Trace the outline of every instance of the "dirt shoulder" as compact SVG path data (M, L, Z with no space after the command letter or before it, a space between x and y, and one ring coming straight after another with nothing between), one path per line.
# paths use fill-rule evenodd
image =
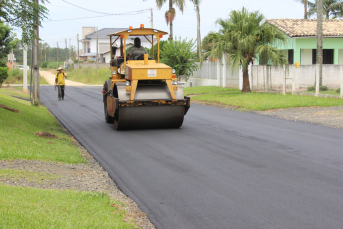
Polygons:
M40 75L46 79L50 85L54 85L55 83L56 72L48 71L40 71ZM66 79L65 78L65 82L67 86L89 86L89 85L73 81ZM68 74L66 73L65 73L66 75Z
M325 107L303 107L282 109L278 109L263 111L254 111L237 107L232 106L228 106L224 104L196 101L192 101L192 103L196 103L200 104L213 106L220 107L228 109L241 111L254 113L262 115L266 115L289 120L298 121L320 125L339 129L343 129L343 106Z

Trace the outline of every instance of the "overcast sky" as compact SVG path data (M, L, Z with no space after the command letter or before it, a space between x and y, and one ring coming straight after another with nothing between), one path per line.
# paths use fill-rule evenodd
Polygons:
M138 27L141 23L150 28L150 10L144 13L131 15L119 15L91 18L85 18L90 17L102 16L106 13L111 14L123 13L148 9L153 8L153 22L154 28L165 31L169 33L169 28L165 21L164 15L166 10L168 10L168 0L161 10L157 9L155 0L149 0L145 1L141 0L74 0L51 0L45 5L49 10L49 20L53 20L74 19L75 20L55 21L44 21L40 30L40 36L43 41L48 43L52 47L56 47L56 43L59 42L59 47L65 47L65 39L71 40L71 44L77 47L77 34L82 37L82 27L93 26L98 26L99 30L103 28L128 28L129 26ZM200 5L201 25L201 37L203 38L209 31L218 31L218 27L215 23L216 19L221 18L227 18L231 10L239 10L244 6L250 11L259 10L267 19L286 18L299 19L303 18L303 13L304 9L302 4L293 0L202 0ZM197 35L196 12L194 6L191 1L186 0L186 5L183 14L176 7L176 16L173 23L174 27L174 36L184 38L195 39ZM100 13L92 12L78 8L76 6L99 12ZM16 34L20 34L18 30ZM166 35L163 39L167 39Z

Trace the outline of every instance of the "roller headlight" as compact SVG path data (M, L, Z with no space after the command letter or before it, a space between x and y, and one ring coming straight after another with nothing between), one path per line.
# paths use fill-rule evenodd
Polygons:
M174 69L172 69L172 74L175 74L176 72L176 70Z
M116 75L116 70L113 70L112 73L112 75Z
M126 86L130 86L130 81L126 81Z
M176 80L172 81L173 86L174 85L177 85L179 83L177 82L179 81Z

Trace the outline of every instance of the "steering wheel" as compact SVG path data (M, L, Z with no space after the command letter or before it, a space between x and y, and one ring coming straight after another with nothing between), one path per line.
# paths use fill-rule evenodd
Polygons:
M144 54L138 55L133 54L130 58L130 60L144 60Z

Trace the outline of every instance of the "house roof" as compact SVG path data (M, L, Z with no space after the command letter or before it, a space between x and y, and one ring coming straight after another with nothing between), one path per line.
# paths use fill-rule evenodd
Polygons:
M123 31L129 29L127 28L103 28L98 31L98 39L109 39L109 34L111 34ZM86 38L82 40L87 40L96 39L96 31L94 32L89 34L85 36ZM139 37L142 42L148 40L143 36L136 36ZM134 38L133 38L128 38L131 39L133 42Z
M275 26L290 37L300 37L317 36L317 23L316 19L269 19L266 21L270 24ZM323 19L323 37L343 37L343 20L335 19Z
M128 29L126 28L103 28L98 31L98 38L107 38L105 39L109 38L108 34L114 33ZM86 38L96 38L96 32L92 32L94 33L91 33L87 35L86 34Z

